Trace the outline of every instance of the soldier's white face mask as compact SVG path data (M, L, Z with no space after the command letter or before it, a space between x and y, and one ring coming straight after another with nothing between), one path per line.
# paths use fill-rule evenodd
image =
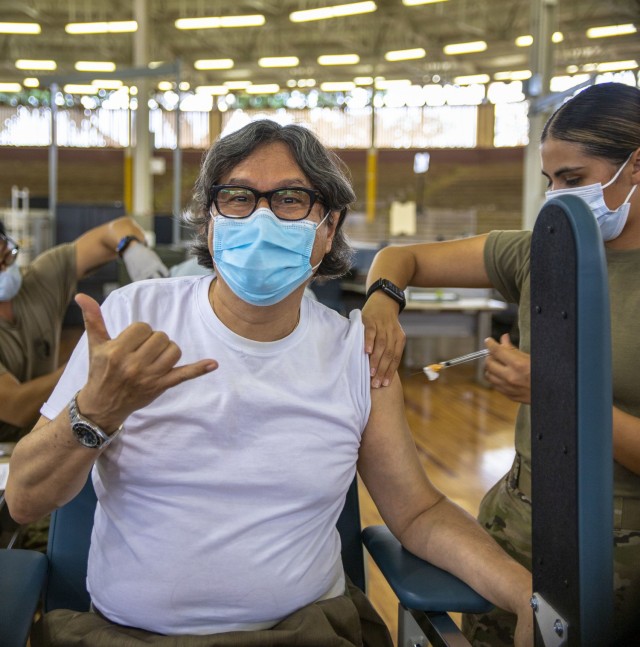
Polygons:
M616 209L609 209L604 198L603 190L615 182L634 153L632 153L617 171L610 181L605 184L597 183L580 187L546 191L545 196L547 200L563 195L574 195L582 199L590 208L595 216L604 241L613 240L620 235L626 223L630 208L629 200L638 186L634 184L623 203Z

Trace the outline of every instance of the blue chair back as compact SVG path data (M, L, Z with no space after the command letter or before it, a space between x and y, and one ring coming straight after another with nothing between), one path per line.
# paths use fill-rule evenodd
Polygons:
M83 611L89 610L90 600L86 587L87 563L96 503L96 495L90 477L80 493L69 503L52 513L47 552L49 559L49 571L44 597L44 607L45 611L61 608ZM337 525L342 540L342 555L345 571L353 583L364 591L365 585L365 570L361 534L360 514L358 498L357 479L354 479L348 491L344 507Z

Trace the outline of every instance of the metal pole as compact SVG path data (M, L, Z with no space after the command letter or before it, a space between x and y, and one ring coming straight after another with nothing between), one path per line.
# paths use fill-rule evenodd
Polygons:
M375 221L376 203L377 169L376 129L376 112L374 103L375 91L375 87L372 87L371 104L370 141L370 146L367 152L366 165L366 219L367 223L371 223Z
M178 104L176 108L176 144L173 153L173 204L172 243L175 245L180 243L181 239L181 229L180 225L181 209L181 172L182 162L181 139L181 125L182 121L181 112L181 92L180 88L181 76L181 70L180 63L178 60L178 68L176 74L176 89L179 97Z
M536 99L547 95L550 90L550 80L553 68L551 38L557 0L534 0L531 6L531 31L534 40L531 49L531 66L532 76L529 82L528 97L530 104ZM540 170L540 160L539 147L542 130L548 116L547 112L533 112L530 107L529 118L529 141L525 150L523 198L523 228L530 229L532 228L544 199L544 185Z
M52 83L50 87L50 106L51 128L51 143L49 149L49 210L51 214L52 222L52 229L55 233L55 225L57 202L58 161L57 127L57 111L56 96L58 92L58 83Z

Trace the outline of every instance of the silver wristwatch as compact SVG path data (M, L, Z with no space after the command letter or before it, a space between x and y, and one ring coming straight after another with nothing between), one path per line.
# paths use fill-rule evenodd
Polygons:
M123 424L111 434L107 434L97 425L82 415L79 411L77 403L77 399L78 391L69 403L69 413L72 431L79 443L85 447L95 449L101 449L109 445L119 434L123 428Z

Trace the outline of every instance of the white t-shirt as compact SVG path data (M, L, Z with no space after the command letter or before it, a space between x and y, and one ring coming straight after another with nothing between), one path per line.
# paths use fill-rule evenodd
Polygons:
M256 342L242 338L225 327L214 314L207 298L211 276L135 282L111 294L101 308L112 338L132 322L143 321L168 334L182 349L180 365L211 357L220 363L216 371L172 388L126 420L124 431L99 458L92 473L98 500L89 558L88 587L95 606L114 622L168 634L203 634L270 627L308 603L344 593L345 584L336 523L355 472L361 436L370 412L369 376L360 313L354 310L349 320L316 302L303 298L299 325L287 338L273 342ZM86 335L77 347L60 382L41 412L53 419L87 380Z

